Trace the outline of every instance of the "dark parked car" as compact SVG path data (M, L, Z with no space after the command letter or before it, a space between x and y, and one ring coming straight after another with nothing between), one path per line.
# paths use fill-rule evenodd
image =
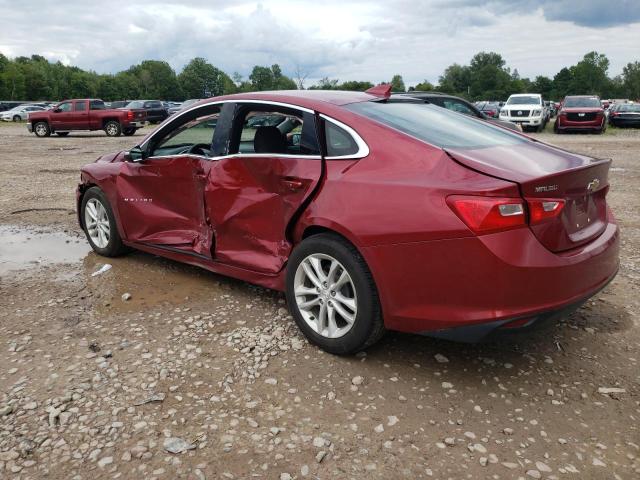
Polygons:
M614 104L615 109L609 113L609 123L617 127L640 127L640 103L636 103L632 104Z
M113 109L126 107L130 102L129 100L124 100L120 101L116 101L108 102L106 104L107 108L113 108Z
M167 110L163 105L163 102L156 100L136 100L128 103L125 108L138 110L139 109L145 110L147 115L147 121L154 124L162 122L169 116Z
M604 132L606 128L606 117L602 106L599 97L595 96L566 96L563 102L554 124L554 132L559 133L567 131L590 131L598 133Z
M521 131L520 127L514 123L493 118L486 115L471 103L461 98L454 96L437 92L419 92L414 91L404 94L396 94L400 96L419 99L427 103L433 104L453 111L491 122L516 131Z
M475 341L494 331L515 330L569 313L605 286L618 270L619 230L606 201L610 161L574 154L534 140L513 131L404 96L390 96L390 87L357 92L303 90L251 93L212 98L176 114L127 152L113 152L82 168L77 194L79 221L93 250L104 256L122 255L131 247L285 292L294 319L309 339L331 353L348 354L370 346L388 329ZM276 126L256 119L276 116L286 118Z
M484 101L480 102L476 102L476 106L478 110L479 110L487 116L493 118L499 118L500 107L501 108L498 102Z

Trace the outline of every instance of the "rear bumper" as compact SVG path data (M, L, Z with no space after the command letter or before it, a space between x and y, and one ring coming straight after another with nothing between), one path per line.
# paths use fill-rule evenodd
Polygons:
M565 309L582 302L599 291L614 277L618 269L619 231L616 223L609 223L604 231L597 239L579 248L558 254L549 251L539 242L528 228L477 237L468 237L448 240L368 247L362 250L374 276L380 295L386 327L393 330L424 334L470 326L485 333L470 336L480 337L500 326L518 319L532 318Z

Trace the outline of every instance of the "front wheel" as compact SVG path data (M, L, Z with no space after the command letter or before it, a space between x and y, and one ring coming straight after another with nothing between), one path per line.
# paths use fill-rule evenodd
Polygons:
M45 122L38 122L33 125L33 130L36 136L41 137L46 137L50 136L51 132L49 127L47 123Z
M121 255L127 251L127 247L123 243L119 234L112 209L103 191L97 187L92 187L84 194L81 205L81 212L85 234L93 250L102 256L113 257Z
M109 121L104 125L104 130L107 135L112 137L116 137L121 135L121 127L119 122L115 121Z
M14 121L12 122L19 122L23 119L18 115L14 115L12 120Z
M308 237L296 247L288 261L286 285L286 295L289 308L298 326L309 340L328 352L341 355L352 354L364 349L378 341L385 332L377 289L368 266L355 247L338 236L330 234L321 234Z

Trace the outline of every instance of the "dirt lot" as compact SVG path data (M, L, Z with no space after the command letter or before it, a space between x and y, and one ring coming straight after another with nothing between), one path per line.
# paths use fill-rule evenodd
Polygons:
M107 152L131 146L140 138L108 138L102 133L40 139L28 134L24 125L0 125L0 313L0 478L98 479L355 478L640 479L640 131L609 131L604 135L537 135L545 140L588 155L613 158L609 199L623 231L621 269L615 281L573 316L545 331L479 345L464 345L393 333L365 353L351 358L332 357L307 344L294 326L280 294L141 253L107 261L113 268L93 277L106 261L90 252L75 221L74 191L80 166ZM189 449L181 453L168 453L170 448Z

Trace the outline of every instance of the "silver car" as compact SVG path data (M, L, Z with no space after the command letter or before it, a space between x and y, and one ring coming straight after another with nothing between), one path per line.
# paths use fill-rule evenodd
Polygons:
M12 121L16 122L21 121L26 121L28 118L28 114L32 112L46 110L43 107L34 105L20 105L8 110L0 113L0 120L5 121Z

